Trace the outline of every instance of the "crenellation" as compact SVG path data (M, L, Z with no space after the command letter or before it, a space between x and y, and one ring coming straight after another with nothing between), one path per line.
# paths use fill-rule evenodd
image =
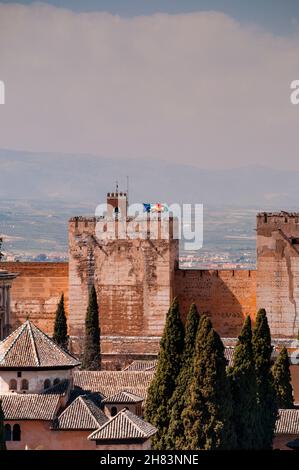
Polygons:
M94 284L98 295L103 358L115 357L115 363L122 363L124 357L145 357L149 354L156 354L164 325L166 313L173 298L178 296L182 316L185 320L191 302L195 302L199 311L210 316L215 327L223 337L236 337L247 314L254 320L258 307L266 309L273 337L293 338L298 334L299 318L299 214L282 212L264 213L257 214L257 270L220 269L216 270L180 270L178 264L179 242L172 237L172 225L174 221L170 219L168 240L159 236L155 239L145 238L149 228L147 215L134 224L132 217L116 217L116 225L123 224L127 230L125 238L100 238L97 229L109 232L112 218L90 217L72 217L69 222L69 263L2 263L6 269L21 273L12 286L11 319L12 327L17 326L28 317L34 320L45 331L52 333L56 307L61 293L65 294L67 313L73 351L78 353L82 349L89 287ZM157 222L165 230L162 218L157 218Z

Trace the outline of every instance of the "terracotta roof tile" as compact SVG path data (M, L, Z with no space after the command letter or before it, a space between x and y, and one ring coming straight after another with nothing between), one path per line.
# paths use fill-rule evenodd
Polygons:
M129 371L144 371L153 370L156 368L157 364L157 360L135 360L125 368L122 370Z
M102 403L110 403L108 404L115 403L139 403L143 401L143 398L133 393L123 390L111 396L109 396L104 399L103 399Z
M144 371L140 372L136 371L81 371L75 370L73 374L75 387L80 388L83 390L95 392L99 392L106 397L114 395L124 390L139 396L145 399L149 385L154 375L154 371Z
M94 402L91 397L86 395L77 397L53 422L53 429L60 430L94 430L106 423L108 419L104 413Z
M155 427L135 415L129 411L124 409L120 411L117 415L112 418L100 428L91 434L87 439L94 440L112 440L143 439L147 439L153 435L157 431Z
M59 407L60 399L59 395L29 394L4 394L0 396L5 420L53 420Z
M277 434L299 434L299 409L280 409L278 415L275 432Z
M74 367L80 364L77 359L54 343L52 339L44 333L28 320L0 343L0 368L44 368L67 367Z

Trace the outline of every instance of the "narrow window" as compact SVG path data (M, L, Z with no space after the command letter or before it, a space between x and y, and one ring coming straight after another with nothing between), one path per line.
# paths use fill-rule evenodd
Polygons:
M51 381L49 379L45 379L44 384L44 389L47 389L51 387Z
M11 425L9 424L5 424L4 431L4 437L5 441L11 441Z
M15 424L13 427L12 440L15 441L21 441L21 429L19 424Z
M11 390L15 390L13 391L17 390L17 380L15 379L11 379L9 383L9 389Z
M114 407L114 405L111 409L111 415L112 417L116 415L117 413L117 407Z
M22 379L21 384L21 390L28 390L29 388L29 383L27 379Z

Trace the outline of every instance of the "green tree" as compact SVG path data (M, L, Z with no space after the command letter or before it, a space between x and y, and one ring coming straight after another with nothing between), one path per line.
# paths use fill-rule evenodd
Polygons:
M167 437L167 449L173 449L180 450L184 448L186 444L185 439L185 432L182 417L182 413L186 405L187 391L193 377L193 370L195 349L196 335L198 330L199 320L199 315L195 304L191 304L187 318L185 328L185 338L181 369L176 382L176 388L169 403L170 415L169 431Z
M196 351L194 361L194 374L187 395L187 405L183 413L183 417L186 439L186 449L191 450L203 449L203 450L226 449L233 449L236 445L236 440L233 425L233 405L229 382L226 372L226 368L227 362L224 356L224 346L218 334L212 327L210 320L206 316L202 316L200 321L198 333L196 339Z
M271 336L265 309L260 309L257 314L255 325L253 332L253 342L252 340L257 382L258 402L260 425L260 432L257 441L258 447L262 449L271 449L273 441L276 420L278 411L276 395L271 370L271 355L272 353Z
M82 364L82 368L86 370L100 370L101 366L100 338L99 314L99 310L96 291L94 286L92 286L89 291L89 298L85 322L85 335L83 357Z
M237 445L237 449L253 449L257 448L257 441L256 437L259 432L259 421L257 401L257 387L255 367L252 346L252 335L251 318L247 316L240 334L234 353L233 363L228 372L231 383L231 387L234 406L233 407L233 419L236 433Z
M158 428L157 432L152 440L152 447L155 449L165 449L170 416L169 415L169 403L175 388L176 380L180 370L184 343L184 330L180 315L178 299L174 299L166 317L166 321L160 345L157 367L153 380L148 390L148 394L145 406L145 419Z
M287 349L283 347L272 368L273 379L277 397L277 403L279 408L284 408L286 409L294 407L294 403L293 392L291 381L290 364Z
M2 407L2 402L0 399L0 450L6 450L5 434L4 429L4 415Z
M54 329L53 340L61 347L66 349L68 344L67 323L66 315L65 313L64 298L64 294L62 294L60 300L60 301L57 307L55 320Z

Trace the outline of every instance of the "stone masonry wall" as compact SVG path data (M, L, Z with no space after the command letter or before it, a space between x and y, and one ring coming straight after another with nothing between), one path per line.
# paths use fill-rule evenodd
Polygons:
M177 240L167 240L163 239L149 240L139 237L135 239L101 240L95 236L97 219L93 218L72 218L69 224L69 285L70 307L70 330L73 350L78 353L82 346L85 314L88 300L88 289L94 282L97 292L99 304L102 341L102 353L111 355L115 353L115 346L126 342L126 337L144 337L145 340L133 341L135 352L148 354L148 337L152 338L155 344L155 352L157 341L162 333L166 314L171 300L175 263L177 258L178 248Z
M257 307L266 309L272 335L280 337L297 337L299 326L299 214L282 213L264 214L257 215Z
M211 319L215 328L222 337L236 337L239 333L246 315L250 315L254 319L256 311L256 271L240 270L236 271L232 270L177 270L175 274L175 294L179 299L182 316L185 318L191 303L195 302L199 312L208 315Z
M14 329L29 318L40 328L48 334L52 334L56 309L62 292L65 294L66 311L68 315L68 263L21 262L0 262L0 269L5 269L20 275L12 282L11 300L10 330Z

